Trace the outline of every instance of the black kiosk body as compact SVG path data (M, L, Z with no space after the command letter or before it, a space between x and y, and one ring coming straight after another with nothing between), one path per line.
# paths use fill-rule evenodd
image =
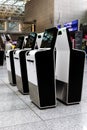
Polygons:
M14 60L13 56L14 50L8 50L6 53L6 61L8 74L8 78L11 85L16 85L16 80L15 71Z
M80 50L72 49L72 45L70 39L68 30L66 28L62 28L60 29L59 29L57 38L56 43L56 70L55 74L56 78L56 85L57 95L57 99L58 99L66 104L72 104L79 103L81 100L82 86L83 80L84 64L85 58L85 54L84 52Z
M0 66L3 66L4 62L4 50L0 50Z
M25 47L25 49L17 50L14 54L14 60L16 71L16 77L17 87L19 91L23 94L29 94L29 87L27 73L26 63L26 59L25 54L26 52L31 50L34 49L35 44L37 35L36 33L30 33L27 39L27 42L24 47Z
M39 49L37 50L33 50L28 53L26 53L26 61L27 65L28 77L29 87L30 97L33 103L37 105L40 108L45 108L52 107L56 106L56 98L55 81L54 64L54 49L57 33L57 28L52 28L50 29L46 29L43 35L43 37L41 45Z

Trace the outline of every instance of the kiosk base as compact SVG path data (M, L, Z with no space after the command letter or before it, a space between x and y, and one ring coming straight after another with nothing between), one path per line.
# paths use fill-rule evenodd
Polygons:
M31 49L27 49L25 50L17 50L14 55L14 60L16 71L15 69L16 73L16 77L17 87L19 91L23 94L29 94L29 87L27 73L26 64L26 60L25 53L28 52L26 51Z

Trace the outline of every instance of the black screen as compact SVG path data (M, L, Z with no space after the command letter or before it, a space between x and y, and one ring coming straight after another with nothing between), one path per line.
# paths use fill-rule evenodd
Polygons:
M17 41L16 48L18 48L22 49L24 40L24 36L19 36L21 37L18 37Z
M30 48L34 49L35 44L37 36L38 35L34 32L31 32L28 36L26 44L24 47L25 48Z
M57 35L57 33L58 29L55 27L48 29L45 30L42 41L40 48L49 48L54 49L56 39Z

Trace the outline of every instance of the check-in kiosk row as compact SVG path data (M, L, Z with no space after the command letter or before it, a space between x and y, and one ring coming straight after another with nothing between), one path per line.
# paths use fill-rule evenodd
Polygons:
M81 100L82 87L83 79L84 65L85 57L85 53L83 51L72 49L72 47L70 39L68 30L65 28L61 28L63 29L59 29L56 43L56 69L55 73L56 81L56 89L57 99L58 99L65 103L66 104L72 104L79 103Z
M24 54L27 50L28 49L29 50L28 47L30 48L30 43L28 43L33 40L35 41L31 42L32 48L34 48L35 42L37 39L38 47L40 46L43 35L43 33L39 33L36 40L36 34L37 33L30 33L29 36L24 36L26 37L22 36L19 36L17 40L17 42L16 49L14 50L10 50L6 51L6 59L7 69L8 73L9 83L14 86L15 84L16 86L16 76L15 72L14 57L14 53L22 53L20 52L23 51ZM35 39L32 39L31 35L33 35L34 38L35 36ZM24 49L22 48L27 48L26 50L23 50ZM22 50L20 51L19 51L21 48ZM33 46L32 44L33 42ZM18 50L18 52L16 51ZM30 41L29 40L30 38ZM17 67L18 69L18 66Z
M55 28L46 29L44 33L43 32L39 38L37 35L37 39L34 34L28 37L30 38L27 41L25 49L15 51L14 56L14 60L16 71L16 79L18 90L24 94L25 94L29 93L32 101L35 104L40 108L44 108L57 106L56 105L56 98L67 104L72 104L79 103L81 100L82 85L84 68L85 53L83 51L73 50L71 44L68 29L64 28L58 30L54 27ZM39 49L34 49L35 42L37 42L38 46ZM56 47L56 56L54 56L54 51ZM32 48L31 45L33 45L34 46ZM54 57L56 57L56 60L55 59ZM32 43L33 40L33 44Z

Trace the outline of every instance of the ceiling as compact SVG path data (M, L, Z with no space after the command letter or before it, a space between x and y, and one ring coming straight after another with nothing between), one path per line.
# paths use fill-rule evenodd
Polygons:
M31 1L29 0L0 0L0 19L5 19L6 18L11 19L13 17L24 17L24 13L25 5L27 1Z

